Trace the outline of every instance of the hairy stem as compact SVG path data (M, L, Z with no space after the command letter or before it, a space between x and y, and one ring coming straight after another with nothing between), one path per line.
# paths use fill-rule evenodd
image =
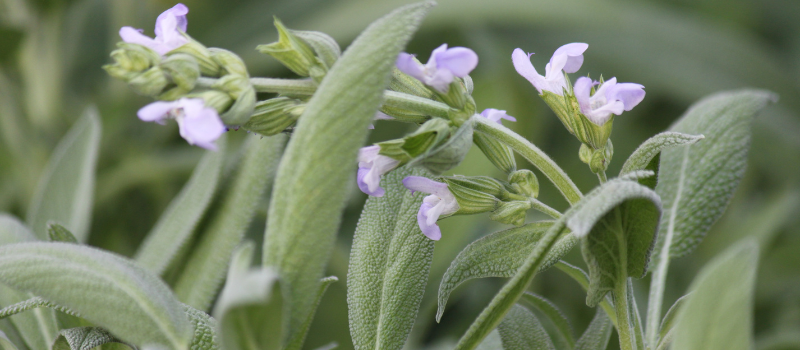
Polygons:
M619 341L621 350L637 350L632 335L630 313L627 294L627 278L620 278L612 292L617 318L617 329L619 337Z
M542 202L535 198L531 197L529 200L532 208L545 214L549 216L554 219L559 219L562 215L560 212L548 206Z

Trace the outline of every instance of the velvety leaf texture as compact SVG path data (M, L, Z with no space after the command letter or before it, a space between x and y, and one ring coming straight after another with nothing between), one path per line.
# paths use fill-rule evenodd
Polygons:
M96 108L90 107L63 138L56 147L44 171L28 210L27 221L36 235L42 239L46 239L46 223L50 220L58 221L67 228L83 243L88 237L94 192L95 168L100 140L101 126Z
M321 279L336 237L346 197L355 182L355 169L358 150L365 142L369 125L380 105L398 54L404 47L433 3L420 3L401 7L370 25L347 49L327 74L301 116L278 170L268 217L264 246L264 265L276 267L292 296L288 327L290 340L288 344L301 344L305 335L300 331L313 309Z
M776 95L762 90L742 90L715 94L694 104L678 122L671 127L671 131L705 136L704 140L688 148L679 147L662 151L658 185L655 190L662 198L666 214L662 218L661 231L654 257L658 259L658 254L665 241L669 241L671 256L676 257L688 254L697 246L711 226L719 218L726 208L745 171L751 133L750 126L752 120L768 102L776 100Z
M418 192L412 195L401 183L406 176L424 176L426 172L420 169L405 167L396 170L383 177L382 184L386 191L384 197L370 197L365 205L354 236L348 273L348 302L351 335L356 349L402 349L413 325L427 281L435 243L422 234L417 223L416 215L425 194Z
M596 314L586 330L577 342L574 349L577 350L606 350L613 328L613 324L603 310L597 309Z
M638 170L649 170L655 172L656 176L644 178L639 180L640 183L651 188L655 188L657 181L658 170L660 162L660 153L665 149L676 146L693 144L703 139L703 135L691 135L674 132L663 132L652 137L647 140L638 147L624 163L620 173L622 175Z
M754 348L752 336L753 330L753 299L759 251L758 246L753 240L747 240L730 248L707 264L695 278L690 288L691 294L679 311L672 349L691 350L745 350Z
M544 328L534 314L525 308L515 304L497 328L501 339L504 350L554 350L555 348L550 338Z
M572 326L567 318L555 304L543 297L533 293L527 292L520 298L520 304L535 308L545 315L549 321L555 328L565 344L567 348L574 348L575 343Z
M159 278L125 258L93 248L69 243L51 242L47 243L23 243L0 246L0 281L14 288L34 293L51 302L79 313L82 317L108 330L125 341L135 344L159 344L176 349L183 349L190 344L191 326L181 305L169 289Z
M172 201L146 238L137 252L135 260L141 265L157 274L162 274L181 248L188 240L212 199L219 179L227 143L224 136L216 141L218 149L214 151L207 151L195 169L191 177L178 195Z
M51 350L89 350L107 343L117 342L121 342L105 330L97 327L81 327L61 330Z

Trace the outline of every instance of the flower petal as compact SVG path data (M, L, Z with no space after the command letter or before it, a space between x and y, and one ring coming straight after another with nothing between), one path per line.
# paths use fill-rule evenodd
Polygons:
M140 120L148 122L155 122L163 124L163 123L169 116L170 111L177 108L180 108L180 103L177 101L166 102L168 101L157 101L140 108L137 114Z
M619 115L623 112L624 106L621 101L609 101L609 103L584 114L591 122L599 126L603 125L611 119L612 114Z
M396 66L400 71L413 77L421 81L425 80L424 68L416 59L413 55L403 52L399 54L396 62Z
M372 145L374 146L369 146L360 148L358 156L358 162L362 163L368 163L373 162L378 155L380 150L380 146L376 145Z
M463 47L455 47L449 49L442 53L436 55L437 70L447 69L454 75L458 77L465 77L478 65L478 56L473 50Z
M121 38L124 42L142 45L154 50L157 51L161 44L156 42L155 40L143 34L142 35L142 30L133 28L134 27L125 26L120 29L119 34Z
M403 184L405 187L413 192L416 191L427 193L434 194L442 193L442 191L449 193L449 190L447 188L447 184L438 182L424 177L416 176L408 176L403 180Z
M161 13L157 18L155 28L155 32L156 36L161 36L164 32L164 30L174 31L175 29L179 29L184 32L186 32L188 22L185 15L189 12L189 8L180 2L171 8Z
M440 69L431 77L427 77L423 82L427 85L432 87L438 91L442 93L447 93L450 84L454 79L453 73L446 69Z
M529 81L538 91L541 95L543 89L547 89L549 85L543 76L537 73L530 60L530 56L522 50L518 48L512 52L512 61L515 68L518 73Z
M516 123L516 118L507 115L505 110L499 110L492 108L486 108L480 115L484 117L499 124L502 124L501 121L503 119L511 121Z
M623 103L625 111L629 111L641 102L645 96L644 86L639 84L631 83L619 83L612 87L606 92L606 96L609 101L613 100L617 100Z
M588 44L584 43L571 43L559 47L554 53L551 63L556 56L566 56L566 59L561 67L559 67L559 71L563 69L566 73L574 73L581 67L584 59L583 54L588 48Z
M188 99L184 98L178 101L182 104L184 112L184 116L177 119L181 136L193 145L197 145L204 148L215 150L216 146L212 143L217 139L226 131L226 129L215 109L206 107L201 99Z
M433 50L429 59L424 68L430 72L437 70L437 56L446 52L448 47L449 46L445 43Z
M373 191L370 190L369 185L365 180L371 170L368 168L363 168L359 167L357 174L357 185L361 191L368 195L377 197L381 197L385 194L385 190L379 186Z
M441 231L438 225L435 222L432 226L427 224L427 214L431 207L428 203L422 203L418 212L417 218L418 220L418 224L423 234L432 240L437 241L441 239Z
M591 90L593 83L591 79L587 77L579 77L576 81L573 87L573 91L581 109L582 113L586 114L591 111L590 102L590 96Z

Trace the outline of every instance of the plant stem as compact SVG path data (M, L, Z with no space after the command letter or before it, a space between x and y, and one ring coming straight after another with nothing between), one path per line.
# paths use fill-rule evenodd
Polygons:
M484 118L475 118L475 128L480 131L495 138L501 142L509 146L529 161L541 171L547 178L551 180L571 205L577 203L582 197L582 193L562 169L540 149L524 138L511 130L501 125Z
M532 208L545 214L549 216L554 219L559 219L562 215L561 213L545 204L537 199L530 196L529 201L531 204Z
M635 342L632 336L632 331L630 315L627 293L627 278L622 277L616 284L615 288L612 292L617 318L617 329L619 337L619 341L621 350L636 350Z
M605 172L606 171L602 171L598 173L597 174L598 178L601 184L603 184L607 182L607 176Z

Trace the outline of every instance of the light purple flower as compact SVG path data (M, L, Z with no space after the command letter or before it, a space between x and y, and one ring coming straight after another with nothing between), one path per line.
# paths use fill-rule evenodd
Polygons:
M360 190L370 196L381 197L385 194L385 190L380 187L380 179L382 175L392 170L398 166L401 161L379 154L380 146L375 145L361 148L359 151L358 162L357 183Z
M616 78L613 78L606 81L590 96L592 86L599 84L586 77L581 77L576 82L574 86L574 92L582 113L592 122L597 125L601 126L610 120L612 114L619 115L624 111L629 111L643 100L645 93L643 85L632 83L617 83Z
M373 118L373 120L394 120L395 118L384 113L379 111L378 110ZM368 128L369 129L373 129L375 128L373 124L370 124Z
M548 91L558 95L563 95L563 90L567 88L567 83L563 72L570 73L576 72L581 66L584 60L583 55L589 45L585 43L571 43L562 46L556 50L545 68L545 76L540 75L533 66L530 60L530 56L534 53L527 54L522 50L518 48L513 51L512 56L512 61L517 72L531 82L541 95L544 91Z
M189 10L183 3L178 4L162 13L158 16L155 26L155 39L149 37L142 34L142 30L127 26L120 29L119 34L124 42L139 44L148 47L163 56L167 53L187 43L188 39L182 34L186 32L187 26L187 22L186 15Z
M154 102L140 109L137 114L140 120L164 124L168 118L173 118L177 121L179 128L179 133L189 144L212 150L217 150L214 141L227 131L216 110L205 106L202 99L181 98L175 101L160 101Z
M502 124L501 120L503 119L511 121L516 123L516 119L514 117L507 115L505 110L499 110L491 108L483 110L480 115L490 120L499 124Z
M397 68L401 71L421 81L425 84L432 87L442 93L446 93L449 85L454 79L454 77L465 77L478 65L478 57L476 53L469 48L461 47L455 47L448 49L447 44L443 44L432 52L431 56L425 66L415 60L413 55L404 52L399 54L396 64Z
M459 210L459 206L454 195L448 189L447 184L434 181L425 177L413 176L408 176L403 181L403 185L413 192L416 191L432 194L425 197L418 213L417 217L419 226L422 232L430 239L438 241L441 237L441 231L439 227L436 223L440 216L452 214Z

